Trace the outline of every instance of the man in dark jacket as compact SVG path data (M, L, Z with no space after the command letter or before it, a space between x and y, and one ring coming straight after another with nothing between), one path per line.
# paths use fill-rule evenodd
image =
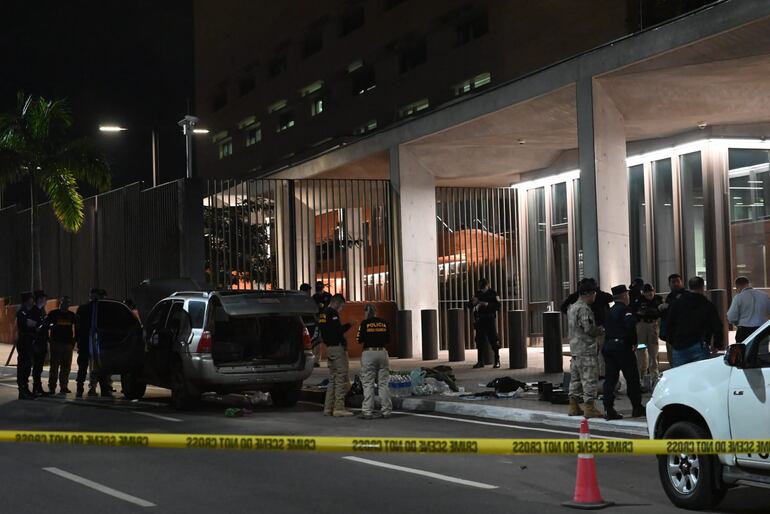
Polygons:
M605 326L605 343L602 350L606 364L606 378L604 383L603 396L606 420L618 420L624 418L614 408L615 391L621 372L626 379L628 394L632 404L632 412L631 417L639 417L645 414L641 401L641 391L637 364L635 355L636 341L636 319L629 306L630 301L629 292L625 285L620 285L612 288L613 298L615 302L608 315Z
M48 386L50 395L56 394L57 379L59 384L61 394L65 395L69 393L68 385L74 346L74 331L76 323L76 315L69 310L70 304L70 298L64 295L59 302L59 308L51 312L46 320L46 330L50 330L50 350L51 354Z
M494 368L500 368L499 339L497 328L497 313L500 309L500 302L498 293L490 287L487 278L481 278L479 282L479 289L469 303L469 307L473 310L474 318L475 340L477 348L478 360L474 368L483 368L485 364L484 353L485 346L490 345L494 355Z
M670 359L672 367L676 367L692 362L709 358L712 348L720 349L724 347L723 327L720 316L714 304L705 297L705 283L701 277L694 277L689 280L689 291L684 294L672 304L667 315L667 339L672 347L672 354Z
M102 397L113 397L110 376L98 376L93 370L90 351L92 322L94 315L94 310L97 306L98 300L106 297L106 291L94 287L89 294L89 303L79 306L76 313L76 335L78 356L77 361L78 367L76 397L81 398L84 392L85 380L89 380L88 397L97 397L96 385L100 385ZM89 377L89 367L91 372Z
M48 396L48 393L44 391L42 384L42 372L48 352L48 334L44 327L46 315L45 307L47 302L48 297L44 291L40 290L34 292L35 305L30 310L30 317L38 321L38 327L34 338L33 351L33 366L32 370L33 386L33 394L37 396Z
M578 286L578 291L583 287L592 288L596 290L596 297L591 307L594 317L594 322L597 327L604 327L606 319L610 309L610 305L613 301L612 295L606 292L600 290L594 278L584 278L579 281ZM606 336L602 334L596 337L597 345L599 354L598 361L598 372L599 378L605 377L605 363L601 351ZM561 304L560 309L562 313L566 315L570 305L574 304L579 299L579 292L574 292Z
M328 306L323 309L319 315L318 326L323 341L327 349L327 359L330 372L329 383L327 388L324 409L324 415L339 417L351 416L354 414L345 408L345 401L346 387L349 379L348 374L349 362L348 364L347 343L344 335L351 327L350 323L342 324L340 320L340 313L345 303L344 297L340 294L335 294L331 299Z
M34 399L34 395L29 388L29 378L32 370L33 362L33 351L34 341L38 326L42 320L35 318L34 313L31 312L35 304L33 293L23 293L21 299L21 303L16 314L17 338L16 346L18 354L17 359L17 379L19 399Z

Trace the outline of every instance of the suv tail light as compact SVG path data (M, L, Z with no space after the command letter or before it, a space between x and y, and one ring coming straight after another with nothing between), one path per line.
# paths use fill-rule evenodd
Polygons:
M312 343L310 335L308 330L306 327L302 326L301 331L302 329L302 337L303 345L305 349L310 350L312 349Z
M198 345L197 350L198 353L211 353L212 349L212 334L208 331L204 331L201 335Z

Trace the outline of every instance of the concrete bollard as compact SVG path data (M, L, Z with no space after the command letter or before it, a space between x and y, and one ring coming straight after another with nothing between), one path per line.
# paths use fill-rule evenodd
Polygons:
M437 310L433 309L426 309L421 311L422 354L422 360L438 360L438 335Z
M507 312L508 320L509 367L511 369L524 369L528 367L528 359L527 348L528 332L526 322L526 311L520 310L516 310Z
M544 373L563 373L562 339L561 334L562 313L558 312L543 312L543 334L544 356Z
M399 310L397 314L398 337L397 354L398 358L408 359L413 357L412 334L412 311L408 310Z
M463 362L465 359L465 345L466 341L465 324L465 310L461 309L449 309L447 313L447 343L450 362Z

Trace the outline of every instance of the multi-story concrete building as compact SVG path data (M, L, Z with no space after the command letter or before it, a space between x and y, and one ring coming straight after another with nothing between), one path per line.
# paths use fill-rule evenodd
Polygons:
M509 309L528 312L530 333L539 333L541 313L562 300L581 276L596 276L604 290L639 276L666 292L668 273L704 276L717 301L729 300L733 278L746 274L759 288L770 288L768 209L770 202L770 87L770 2L722 0L639 33L634 2L538 2L535 12L524 2L443 3L441 11L408 1L342 4L325 19L320 10L307 16L322 35L322 50L310 29L297 28L298 38L276 37L292 18L288 5L283 16L270 16L271 34L257 32L252 45L241 41L253 18L226 7L211 15L213 28L225 17L238 17L229 39L212 37L201 18L209 7L198 6L198 111L217 141L199 146L199 171L207 176L269 175L271 183L231 182L210 190L207 205L240 210L270 202L269 214L249 215L248 222L261 218L278 241L269 255L280 255L277 269L294 270L278 282L285 288L320 277L355 299L367 300L370 281L385 280L399 308L412 311L414 353L421 352L421 310L447 311L462 306L481 276L490 277ZM238 97L244 58L229 58L228 51L249 54L245 47L265 47L254 70L263 70L252 91ZM389 257L374 271L366 251L381 244ZM363 202L356 179L371 189Z

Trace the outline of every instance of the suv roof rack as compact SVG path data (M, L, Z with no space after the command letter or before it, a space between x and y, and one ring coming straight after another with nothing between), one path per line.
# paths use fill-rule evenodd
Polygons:
M209 292L199 291L179 291L175 292L170 295L171 297L182 296L195 296L205 298L209 296Z

